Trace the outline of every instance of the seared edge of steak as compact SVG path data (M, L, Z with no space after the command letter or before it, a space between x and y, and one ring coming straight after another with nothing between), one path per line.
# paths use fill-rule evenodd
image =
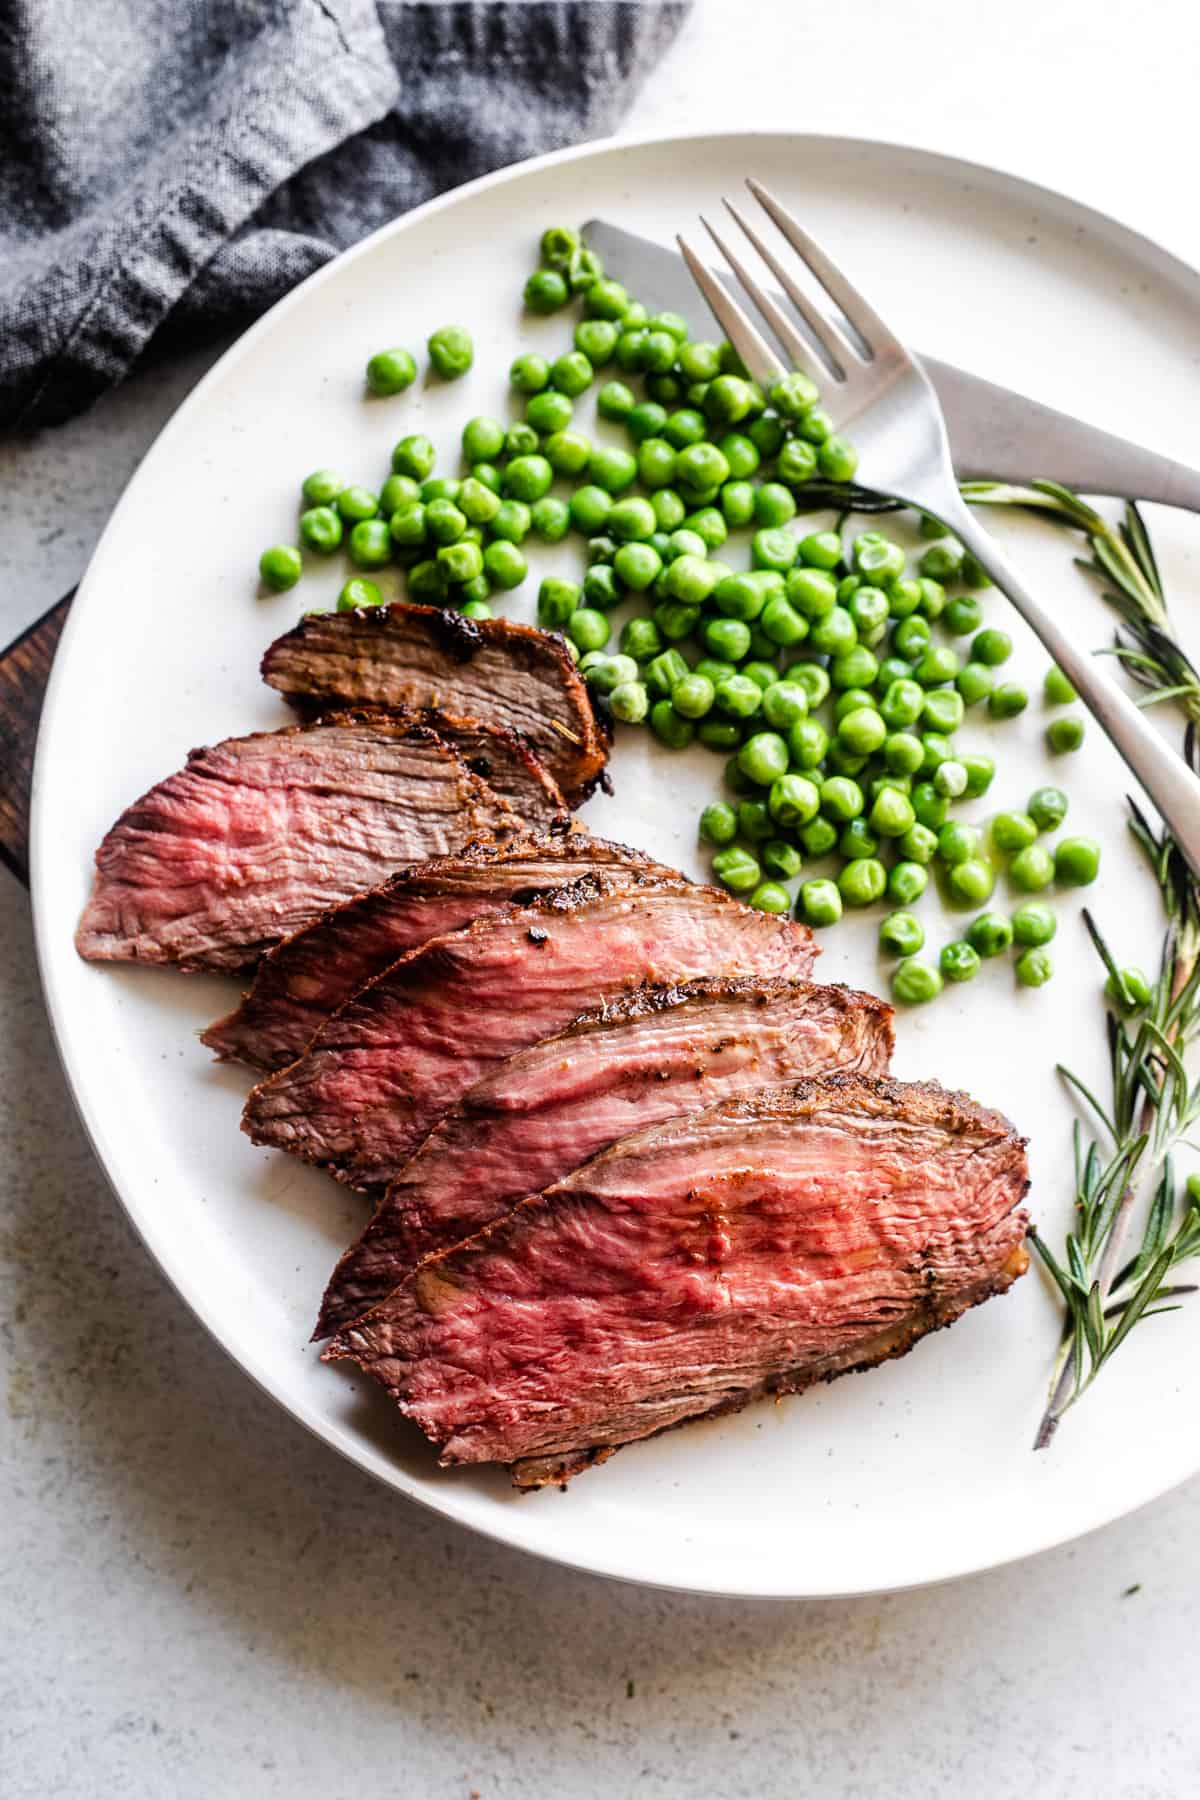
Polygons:
M505 1060L461 1097L404 1165L358 1240L344 1253L328 1283L314 1340L336 1332L386 1296L422 1258L476 1233L526 1196L550 1186L628 1132L683 1112L695 1112L734 1090L767 1087L832 1068L885 1073L893 1047L892 1008L878 998L836 985L746 977L703 980L626 995Z
M1025 1142L1002 1116L932 1084L834 1074L724 1100L702 1112L637 1131L546 1192L531 1197L466 1243L425 1259L389 1298L333 1340L324 1357L354 1361L378 1379L440 1449L444 1462L498 1461L523 1465L517 1480L561 1479L608 1449L712 1412L731 1411L763 1392L785 1392L895 1353L1025 1272Z
M512 834L519 823L512 808L468 769L460 755L428 726L372 708L329 713L314 722L232 738L190 752L184 767L158 783L121 814L96 851L96 880L75 937L80 955L93 960L134 960L221 971L245 968L275 942L358 889L373 885L399 866L457 846L470 837Z
M260 664L263 679L290 699L425 708L433 705L509 726L533 746L574 806L580 804L594 788L607 762L607 747L585 687L562 637L506 619L471 620L452 610L401 603L341 613L311 613L269 646ZM469 666L481 657L483 676L468 678ZM534 703L544 698L546 710Z
M676 875L638 851L562 827L545 836L467 845L461 853L415 864L326 912L275 947L258 965L252 985L237 1008L205 1030L201 1040L223 1060L241 1061L267 1072L278 1071L301 1055L325 1019L362 987L414 947L509 903L523 903L548 886L567 884L592 868L611 866Z

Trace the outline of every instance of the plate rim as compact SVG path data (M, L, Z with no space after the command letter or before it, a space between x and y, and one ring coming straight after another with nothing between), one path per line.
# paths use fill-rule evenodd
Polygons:
M1079 1540L1159 1500L1200 1471L1200 1444L1192 1467L1174 1475L1153 1493L1064 1529L1054 1526L1043 1540L984 1561L964 1558L948 1569L850 1588L786 1585L731 1586L727 1583L658 1579L607 1556L530 1542L516 1527L517 1513L501 1513L493 1523L466 1514L450 1488L436 1495L414 1489L398 1464L390 1473L368 1462L350 1430L322 1415L301 1397L281 1393L246 1344L229 1340L211 1316L202 1288L158 1240L153 1218L121 1189L114 1133L89 1098L85 1075L72 1051L69 1005L56 988L53 963L60 947L49 942L42 897L52 879L49 823L43 817L41 776L49 761L80 609L102 579L105 549L133 496L141 469L206 393L314 287L371 252L379 241L401 236L430 217L490 188L506 186L559 165L678 146L740 143L830 149L912 156L949 178L966 175L1070 211L1103 237L1153 264L1161 276L1200 289L1200 269L1162 241L1086 200L1004 167L885 137L825 131L731 130L610 137L550 152L488 172L396 217L335 257L288 292L228 346L155 435L117 502L80 578L48 683L38 728L30 805L30 888L37 967L51 1033L75 1109L108 1186L154 1265L223 1353L281 1410L329 1448L397 1496L492 1542L592 1575L666 1591L735 1599L847 1598L934 1586L1019 1562Z

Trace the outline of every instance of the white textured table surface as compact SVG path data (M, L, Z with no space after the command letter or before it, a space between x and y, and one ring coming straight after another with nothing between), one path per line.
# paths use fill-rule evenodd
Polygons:
M641 1792L706 1800L822 1794L828 1800L905 1800L912 1795L1181 1797L1200 1788L1194 1693L1200 1658L1192 1604L1200 1572L1200 1487L1196 1483L1094 1538L1015 1569L900 1598L814 1605L716 1604L605 1585L495 1549L402 1505L305 1437L237 1373L162 1284L129 1234L76 1126L40 1008L25 895L0 874L0 1182L6 1293L0 1303L7 1404L0 1419L0 1794L26 1796L333 1797L361 1792L435 1800L543 1793L561 1799ZM823 129L905 139L1007 166L1092 200L1200 260L1193 182L1195 86L1200 30L1193 0L1160 0L1152 15L1129 0L1049 0L1030 13L934 0L860 0L835 40L827 9L763 0L707 0L627 123L630 133L757 126ZM75 580L123 482L209 357L139 378L77 424L28 444L0 446L0 638L7 639Z

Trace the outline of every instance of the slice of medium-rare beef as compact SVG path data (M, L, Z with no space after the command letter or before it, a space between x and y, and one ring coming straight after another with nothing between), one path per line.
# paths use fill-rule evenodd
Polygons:
M838 1074L734 1098L633 1134L464 1244L425 1261L384 1302L333 1340L325 1357L354 1360L377 1378L438 1447L443 1463L509 1463L519 1486L558 1480L624 1444L696 1417L733 1410L761 1394L797 1392L814 1381L898 1355L929 1331L1011 1284L1027 1267L1024 1142L1006 1120L938 1087Z
M560 788L535 752L510 729L471 717L432 709L416 716L458 751L471 771L487 782L490 789L508 802L530 831L549 831L569 819L570 809Z
M251 1090L242 1126L255 1142L285 1150L327 1167L352 1187L385 1186L440 1117L494 1064L596 1007L646 985L671 985L709 975L805 978L817 953L808 929L747 907L723 892L678 878L615 871L591 876L426 943L385 971L322 1025L302 1058Z
M504 619L471 620L456 612L402 603L353 611L311 614L269 647L262 661L262 678L296 704L369 704L417 709L435 708L506 727L532 748L574 807L591 793L607 761L607 749L584 685L561 637Z
M97 960L136 960L198 970L236 971L251 966L266 949L361 889L373 887L398 868L456 849L473 837L512 831L518 822L510 807L469 771L459 754L425 726L379 714L328 715L316 723L231 739L190 753L186 766L137 800L109 831L96 854L95 884L75 938L81 956Z
M885 1074L893 1045L891 1008L875 997L832 985L742 978L639 991L508 1058L465 1093L406 1162L361 1237L342 1258L327 1288L315 1337L331 1335L387 1295L420 1259L476 1233L527 1196L550 1186L622 1136L674 1115L698 1111L725 1096L836 1069Z
M499 844L473 844L457 856L433 859L397 874L382 885L352 898L277 946L256 968L253 984L238 1008L204 1032L202 1041L222 1059L240 1061L268 1072L281 1069L301 1055L324 1020L363 986L413 948L545 888L568 884L590 872L612 868L671 873L637 851L581 833L564 831L550 837Z

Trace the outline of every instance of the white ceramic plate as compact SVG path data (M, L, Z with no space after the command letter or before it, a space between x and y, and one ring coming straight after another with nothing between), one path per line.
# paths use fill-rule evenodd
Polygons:
M191 1307L250 1375L329 1444L402 1493L492 1537L595 1572L702 1591L787 1596L858 1592L937 1580L1030 1553L1092 1528L1161 1493L1200 1465L1200 1306L1142 1329L1045 1455L1030 1450L1055 1340L1056 1312L1038 1272L896 1364L796 1399L636 1446L562 1492L517 1499L497 1472L439 1472L420 1435L397 1419L373 1383L321 1365L307 1338L325 1276L360 1222L359 1204L318 1173L252 1148L236 1127L245 1077L212 1064L194 1034L231 1002L224 981L85 966L71 947L97 841L121 808L203 742L285 721L284 707L256 676L265 643L335 591L336 572L323 570L287 597L255 599L255 558L265 544L292 537L298 480L319 463L376 484L396 436L423 428L452 456L464 417L506 408L505 373L517 341L561 343L562 321L523 322L519 294L541 227L598 213L663 241L751 170L768 180L845 260L903 334L963 365L1186 459L1200 403L1200 281L1134 233L1051 193L962 163L858 141L764 135L600 147L562 154L486 179L399 221L307 282L235 345L179 411L132 480L83 581L56 662L39 743L34 800L33 887L45 992L75 1096L104 1166L145 1242ZM1017 992L1006 962L899 1025L898 1073L939 1076L1006 1110L1032 1138L1033 1213L1056 1240L1068 1219L1070 1106L1052 1071L1058 1057L1099 1078L1100 1007L1075 899L1063 902L1053 984ZM701 873L692 823L720 768L704 751L676 758L626 731L614 756L615 797L592 802L587 822ZM1064 772L1074 797L1073 823L1104 841L1105 879L1090 896L1126 959L1146 961L1161 929L1157 899L1125 837L1120 768L1095 736ZM362 398L362 362L378 345L420 341L448 319L470 324L478 345L470 378L381 403ZM997 527L1089 642L1105 642L1111 622L1069 563L1071 542L1041 524L1002 519ZM1039 704L1012 726L968 732L975 743L994 735L1001 771L988 804L1019 804L1046 772ZM874 946L877 913L829 935L820 974L883 986ZM1168 580L1181 599L1194 573L1200 526L1164 513L1154 519ZM1036 687L1044 660L1020 630L1014 668ZM923 905L934 949L956 931L930 898ZM530 616L535 579L510 610ZM989 616L1012 627L1004 601L992 596ZM533 571L571 562L565 546Z

